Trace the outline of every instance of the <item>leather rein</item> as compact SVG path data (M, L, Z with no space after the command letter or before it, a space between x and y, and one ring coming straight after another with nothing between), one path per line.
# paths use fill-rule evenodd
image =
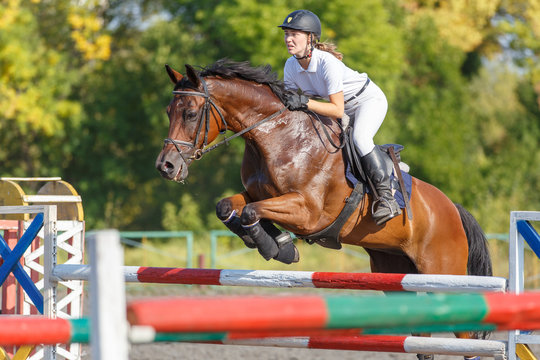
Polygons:
M173 95L194 96L200 96L204 98L205 102L202 109L195 139L193 143L175 139L167 138L164 141L164 145L173 144L180 155L186 162L189 160L200 160L202 156L220 146L229 142L233 139L246 133L283 113L287 107L283 107L279 110L271 115L223 140L220 142L209 147L207 147L208 143L208 135L210 127L210 120L211 108L213 108L218 114L224 127L220 131L221 135L227 131L227 124L223 115L220 110L211 98L206 83L202 77L201 81L203 85L204 92L190 91L172 91ZM192 156L187 157L179 146L186 146L195 150ZM197 148L197 144L199 141L203 126L203 122L205 129L204 140L201 148Z

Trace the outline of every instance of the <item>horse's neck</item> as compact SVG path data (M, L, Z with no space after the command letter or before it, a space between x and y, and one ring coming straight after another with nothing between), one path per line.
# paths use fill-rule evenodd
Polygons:
M242 81L238 82L218 80L219 84L214 87L215 95L221 107L224 111L225 119L229 129L236 133L252 128L242 136L259 155L268 159L275 157L277 153L285 152L290 153L297 153L308 151L315 156L323 157L327 152L326 147L330 146L320 133L322 123L318 124L317 120L306 113L301 111L285 111L279 115L278 111L283 110L285 106L269 87ZM321 121L327 125L331 123L331 119L325 118Z
M255 128L246 134L247 138L251 138L256 134L260 132L268 134L277 122L283 122L284 115L280 115L267 121L260 125L256 124L279 112L284 106L279 99L268 87L261 85L236 85L232 83L226 84L223 81L220 87L220 93L216 94L220 101L221 106L225 112L225 119L230 130L237 133L255 125Z

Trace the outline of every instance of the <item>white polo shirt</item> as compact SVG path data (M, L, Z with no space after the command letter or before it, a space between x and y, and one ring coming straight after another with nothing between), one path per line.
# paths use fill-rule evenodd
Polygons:
M307 69L303 69L293 55L286 61L284 69L284 78L285 88L294 90L300 89L309 96L317 96L329 100L329 95L343 91L345 100L349 99L359 91L367 80L367 74L358 72L351 69L329 52L313 49L312 57Z

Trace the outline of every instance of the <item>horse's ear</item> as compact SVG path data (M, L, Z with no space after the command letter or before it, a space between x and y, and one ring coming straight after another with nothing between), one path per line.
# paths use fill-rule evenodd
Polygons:
M189 80L198 88L201 82L199 76L197 72L191 65L187 64L185 65L186 69L186 73Z
M167 64L165 64L165 67L168 74L172 82L176 85L183 77L184 76L173 69Z

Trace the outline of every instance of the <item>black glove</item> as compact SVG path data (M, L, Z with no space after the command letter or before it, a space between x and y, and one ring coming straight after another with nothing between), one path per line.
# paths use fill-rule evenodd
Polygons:
M292 111L297 110L306 110L308 109L307 104L309 100L307 96L294 93L289 94L285 95L285 102L284 102L288 109Z

